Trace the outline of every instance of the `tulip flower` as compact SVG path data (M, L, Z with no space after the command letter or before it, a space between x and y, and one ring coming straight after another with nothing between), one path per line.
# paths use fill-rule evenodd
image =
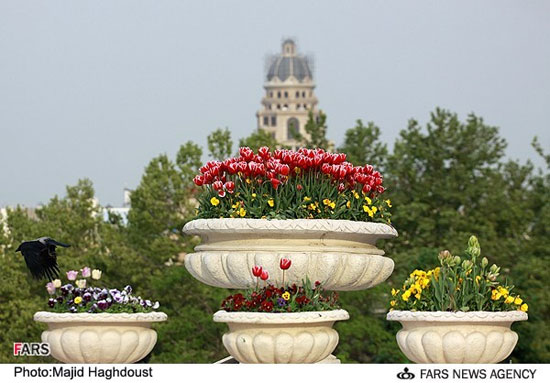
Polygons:
M71 270L66 273L67 277L68 280L72 281L76 280L78 273L77 271Z
M269 275L267 271L265 270L263 270L260 276L260 277L265 283L267 286L267 282L266 282L269 277Z
M85 278L86 278L90 277L91 273L91 269L88 267L83 267L85 268L81 269L81 276Z
M283 271L282 284L283 289L285 286L285 270L289 269L291 265L291 261L290 259L282 258L280 261L280 267Z
M252 270L253 275L256 277L256 289L258 289L259 285L259 279L257 278L261 277L263 270L261 266L257 266L257 265L253 267Z
M94 269L93 271L92 269L92 273L91 275L93 280L99 280L101 278L102 272L102 271L98 269Z
M78 280L74 283L76 284L78 288L84 289L86 286L86 279L82 279Z
M56 279L52 281L53 284L55 288L60 288L62 283L61 284L61 280L60 279Z
M54 283L52 282L48 282L46 285L46 289L48 293L48 294L52 295L55 294L56 289Z
M252 268L252 272L255 277L260 277L262 273L263 270L261 266L255 266Z

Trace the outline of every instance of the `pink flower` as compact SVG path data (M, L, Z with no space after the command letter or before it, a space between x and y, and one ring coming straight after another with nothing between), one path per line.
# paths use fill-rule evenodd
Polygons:
M78 273L77 271L71 270L66 273L67 277L68 280L72 281L76 280Z
M81 269L81 276L84 278L90 277L91 275L91 269L88 267L83 267L85 268Z
M52 295L55 294L56 289L53 282L48 282L46 285L46 289L48 293L48 294Z

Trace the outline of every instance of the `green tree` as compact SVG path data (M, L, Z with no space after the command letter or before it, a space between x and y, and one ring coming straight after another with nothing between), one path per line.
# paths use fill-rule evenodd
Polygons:
M378 169L383 169L387 159L388 153L387 145L380 141L380 128L370 121L365 127L362 121L358 119L355 127L346 131L343 145L337 150L347 154L347 160L357 166L362 166L366 164L376 164Z
M281 146L273 136L268 132L259 128L258 130L254 131L250 136L243 138L239 140L239 147L249 147L256 152L261 147L266 146L270 148L277 148Z
M208 135L207 140L209 152L210 157L221 161L231 156L233 143L231 138L231 134L228 128L223 129L219 128Z
M308 116L308 120L304 128L307 135L301 135L297 131L295 135L298 142L299 141L303 147L312 148L321 148L329 150L330 149L330 144L326 136L328 127L327 129L326 120L327 116L321 111L319 111L318 115L314 115L312 111L310 111Z

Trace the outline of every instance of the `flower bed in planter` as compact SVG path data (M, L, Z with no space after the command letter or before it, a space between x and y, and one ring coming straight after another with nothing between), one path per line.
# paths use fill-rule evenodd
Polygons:
M133 363L142 359L152 350L157 340L157 334L151 327L152 322L159 322L167 320L167 315L161 312L139 313L68 313L36 312L33 320L48 324L48 329L42 333L42 341L50 344L51 354L54 358L65 363Z
M223 337L223 344L232 356L241 363L315 363L326 359L334 350L338 343L338 334L332 327L335 321L350 319L346 310L320 311L316 312L279 313L243 312L227 312L223 310L214 314L214 321L228 324L229 330Z
M87 266L80 270L81 279L77 279L79 272L72 269L66 273L70 283L63 285L61 280L57 279L46 284L46 289L49 295L48 305L49 311L36 312L33 320L48 324L48 329L42 333L42 341L49 343L52 357L66 363L133 363L142 359L152 350L157 340L157 334L151 327L151 323L164 321L168 318L165 313L152 311L159 307L159 303L133 295L132 287L128 285L121 290L95 286L91 284L98 284L102 274L100 270L92 270Z
M465 251L466 260L447 251L442 251L439 255L440 266L427 272L420 270L413 271L400 289L391 291L390 311L386 318L391 321L399 321L404 327L397 334L397 341L400 348L409 359L418 363L498 363L510 355L518 340L518 335L510 329L513 322L528 320L528 306L519 295L512 294L513 286L499 284L498 280L500 268L494 264L488 268L488 258L479 259L481 249L477 238L472 236Z

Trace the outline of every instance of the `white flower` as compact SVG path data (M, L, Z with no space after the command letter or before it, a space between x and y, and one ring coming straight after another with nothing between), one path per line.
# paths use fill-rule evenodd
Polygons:
M93 269L91 273L92 279L99 280L101 278L102 272L102 271L98 269Z
M77 286L77 287L82 289L86 287L86 279L80 279L75 282Z
M60 288L62 284L62 283L60 279L54 279L56 280L52 280L54 281L52 282L55 288Z

